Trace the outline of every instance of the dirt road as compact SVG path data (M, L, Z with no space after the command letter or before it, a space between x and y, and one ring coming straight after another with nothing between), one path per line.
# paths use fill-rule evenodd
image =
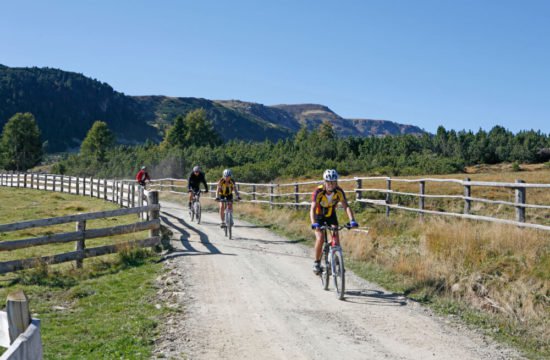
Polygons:
M311 272L311 249L276 235L265 228L238 221L234 229L234 240L224 238L217 214L205 213L201 224L189 223L189 217L180 205L162 203L161 218L174 231L173 246L178 250L166 256L165 265L170 271L159 279L159 304L177 309L168 319L156 344L155 358L182 359L458 359L520 359L516 352L496 344L478 333L467 329L451 319L437 317L427 309L399 295L390 293L347 272L347 285L345 302L337 300L333 287L330 292L322 290L320 279Z

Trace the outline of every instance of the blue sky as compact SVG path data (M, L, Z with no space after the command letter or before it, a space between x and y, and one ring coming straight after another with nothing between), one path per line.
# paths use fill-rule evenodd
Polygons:
M0 63L11 67L44 66L81 73L109 84L116 90L129 95L161 95L215 99L236 99L269 105L282 104L314 103L326 105L342 117L381 119L416 125L434 133L440 124L449 129L475 131L501 125L514 132L531 129L550 133L550 1L538 0L377 0L290 0L254 1L250 0L64 1L19 1L2 1L0 28Z

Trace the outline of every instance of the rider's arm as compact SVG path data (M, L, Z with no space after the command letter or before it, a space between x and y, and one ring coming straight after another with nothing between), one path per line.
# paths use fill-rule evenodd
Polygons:
M310 216L311 224L314 224L316 222L315 219L315 213L316 201L312 201L310 209Z
M239 192L238 192L236 183L232 180L233 182L233 189L238 199L239 198L240 198Z
M351 208L352 207L349 207L346 199L343 199L342 201L342 205L348 217L350 222L355 220L353 212Z

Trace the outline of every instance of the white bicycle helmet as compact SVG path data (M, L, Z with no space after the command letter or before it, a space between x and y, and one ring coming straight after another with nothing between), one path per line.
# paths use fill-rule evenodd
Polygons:
M338 173L333 169L328 169L324 171L323 178L326 181L337 181L338 179Z
M223 172L223 177L233 176L232 175L232 171L229 169L225 169Z
M197 165L193 167L193 172L199 172L201 170L200 166Z

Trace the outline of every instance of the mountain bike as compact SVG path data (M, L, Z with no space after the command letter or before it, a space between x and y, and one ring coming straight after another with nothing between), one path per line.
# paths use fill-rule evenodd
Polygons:
M201 191L199 190L197 191L191 190L193 193L193 200L189 209L189 213L191 221L192 221L196 220L197 224L200 224L201 218L201 208L200 197Z
M225 235L227 237L232 240L232 228L234 224L233 220L233 216L232 205L233 201L229 201L226 199L217 199L217 201L224 203L225 203L224 218L225 226L223 226Z
M323 241L320 276L324 290L328 290L330 277L332 276L338 299L343 300L345 292L345 271L343 254L342 249L337 238L333 241L329 240L328 233L329 231L333 235L340 230L344 228L349 229L353 228L349 224L333 227L325 223L318 228L322 231Z

